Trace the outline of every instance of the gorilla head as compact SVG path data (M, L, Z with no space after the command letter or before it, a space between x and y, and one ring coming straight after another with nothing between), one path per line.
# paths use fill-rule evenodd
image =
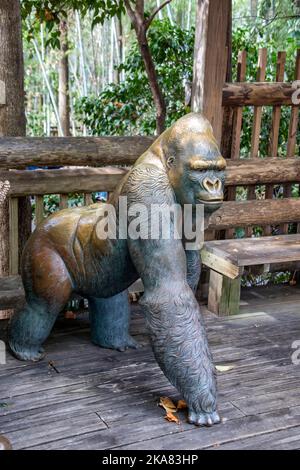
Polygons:
M212 212L220 207L223 200L223 195L225 176L226 161L221 155L216 141L214 137L212 128L209 122L205 117L198 113L190 113L180 119L170 128L164 132L154 144L152 150L164 163L168 173L169 180L172 186L179 204L204 204L205 208L205 212Z

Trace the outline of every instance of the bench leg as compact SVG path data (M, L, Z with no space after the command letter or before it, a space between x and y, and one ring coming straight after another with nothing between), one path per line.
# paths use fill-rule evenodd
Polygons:
M241 276L235 279L231 279L223 275L216 272L217 271L210 270L209 292L208 299L208 310L220 316L234 315L239 313L240 296L241 282Z

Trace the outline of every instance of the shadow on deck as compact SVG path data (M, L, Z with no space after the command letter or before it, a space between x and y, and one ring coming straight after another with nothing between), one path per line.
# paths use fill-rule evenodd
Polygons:
M186 423L184 411L180 413L181 424L170 423L165 420L163 410L156 405L161 395L179 399L177 391L169 384L156 364L151 351L139 307L133 306L132 332L143 346L141 350L122 353L98 348L90 343L88 322L85 315L75 320L60 320L46 345L47 357L39 363L29 364L18 361L7 354L7 365L0 365L0 434L5 434L11 441L14 449L173 449L289 449L300 448L300 366L292 363L292 343L300 338L300 288L287 286L276 288L259 288L243 291L241 311L245 314L229 319L219 319L211 315L206 315L209 338L215 363L235 366L231 371L218 373L219 407L225 423L211 428L196 428ZM5 339L5 325L2 321L1 337ZM52 360L57 371L48 364Z

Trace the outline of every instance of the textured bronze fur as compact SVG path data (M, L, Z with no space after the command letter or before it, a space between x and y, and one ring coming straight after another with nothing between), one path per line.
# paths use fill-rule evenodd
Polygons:
M141 240L102 240L97 236L98 211L99 205L95 204L88 207L64 210L53 215L39 225L27 243L22 260L22 275L26 296L26 305L12 320L9 340L11 349L18 358L25 360L38 360L43 356L42 344L47 338L58 314L66 304L73 291L89 299L91 320L92 340L101 346L122 350L137 346L129 334L129 312L126 289L141 276L146 290L140 302L144 310L155 356L161 368L172 384L176 386L189 407L189 421L198 425L210 425L219 421L216 405L216 386L214 372L201 313L194 294L200 276L200 261L198 251L185 251L182 240ZM122 181L110 202L118 209L118 195L127 195L129 205L140 202L149 207L153 204L203 204L208 213L220 206L223 198L224 176L224 160L221 156L209 123L202 115L193 113L184 117L163 133L139 159Z

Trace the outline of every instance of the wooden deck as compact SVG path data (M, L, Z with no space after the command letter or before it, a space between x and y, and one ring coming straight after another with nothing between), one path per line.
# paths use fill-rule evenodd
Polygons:
M211 428L197 428L185 423L185 412L180 413L181 424L170 423L165 420L163 410L156 405L160 396L168 396L178 399L178 393L166 380L154 360L145 331L143 320L139 307L133 306L132 332L143 345L141 350L122 353L98 348L90 343L88 322L85 315L75 320L60 320L46 345L47 355L42 362L34 364L22 363L7 354L7 365L0 365L0 434L5 434L11 441L14 449L178 449L300 449L300 365L293 365L291 359L293 341L300 340L300 289L295 287L243 289L241 312L248 314L230 319L219 319L210 314L206 315L209 337L215 363L234 366L232 370L218 373L219 399L219 408L225 422ZM5 322L0 322L1 336L5 338ZM56 370L48 364L52 361Z

